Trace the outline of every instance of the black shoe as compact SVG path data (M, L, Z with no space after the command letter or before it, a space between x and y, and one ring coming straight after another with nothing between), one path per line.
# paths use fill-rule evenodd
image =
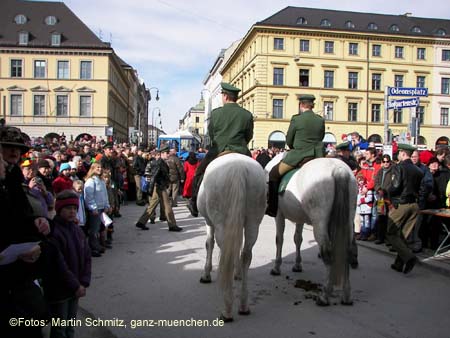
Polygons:
M392 247L390 247L389 250L391 252L396 252L396 250Z
M162 222L168 221L167 220L167 218L165 217L161 217L158 219Z
M137 203L136 201L136 205L141 206L145 206L146 202L144 201L138 201Z
M384 243L384 240L382 240L378 239L374 241L374 244L379 245Z
M139 222L136 223L136 227L137 227L143 230L149 230L149 228L145 225Z
M394 262L391 266L392 269L398 272L402 272L403 270L404 265L402 260L401 260L399 256L397 256Z
M170 226L168 230L171 231L175 232L179 232L183 230L182 228L175 225L174 226Z
M187 204L187 208L188 208L190 212L193 217L198 217L198 212L197 207L195 202L191 201L191 202Z
M150 219L150 224L155 224L155 219Z
M412 271L414 267L418 261L419 260L415 257L412 258L406 262L403 272L405 274L407 274Z

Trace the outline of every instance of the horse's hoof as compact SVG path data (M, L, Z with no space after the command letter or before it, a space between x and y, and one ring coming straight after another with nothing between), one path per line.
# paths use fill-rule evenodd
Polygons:
M242 277L239 275L235 275L234 278L235 281L239 281L242 280Z
M200 279L200 283L206 284L211 283L211 277L207 278L204 278L203 275Z
M350 264L351 268L353 269L357 269L359 265L358 261L352 261Z
M274 276L279 276L281 274L279 270L271 269L270 274Z
M234 318L233 320L233 317L225 317L222 313L219 318L221 320L225 323L233 322Z
M320 297L319 296L316 300L316 305L321 306L329 306L329 301L326 301L324 300Z
M341 304L347 306L351 306L353 305L353 301L351 300L346 300L348 301L342 300L341 299Z
M292 268L292 271L295 272L302 272L302 267L299 267L294 265Z
M248 310L240 310L238 311L239 315L247 316L250 315L251 312L250 309L246 309Z

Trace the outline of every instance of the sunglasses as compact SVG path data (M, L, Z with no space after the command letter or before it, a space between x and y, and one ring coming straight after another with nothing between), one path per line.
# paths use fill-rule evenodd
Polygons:
M383 161L383 163L390 163L390 161Z

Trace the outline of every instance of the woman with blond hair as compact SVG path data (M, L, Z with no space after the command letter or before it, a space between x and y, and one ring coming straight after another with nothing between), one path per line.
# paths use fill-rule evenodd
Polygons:
M85 178L84 193L88 216L88 221L87 225L89 242L93 257L99 257L104 249L100 246L99 237L101 222L101 216L103 212L109 213L110 207L107 190L104 180L102 178L102 168L100 163L93 163Z

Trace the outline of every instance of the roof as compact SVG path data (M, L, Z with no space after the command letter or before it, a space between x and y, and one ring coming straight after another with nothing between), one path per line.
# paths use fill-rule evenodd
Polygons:
M110 44L102 41L62 2L31 1L13 0L0 0L0 22L2 23L0 27L0 46L19 46L19 32L29 32L29 41L26 47L51 47L51 33L57 33L61 34L61 41L60 46L53 48L93 48L110 49ZM17 24L15 21L16 16L22 14L27 18L25 24ZM45 19L50 16L56 17L56 23L53 25L46 24Z
M307 28L335 31L348 31L392 34L397 35L420 36L431 36L445 38L450 38L450 20L414 17L409 15L391 15L367 13L309 8L288 6L265 20L255 23L259 26L279 26L284 27ZM377 29L370 28L370 24L375 24ZM398 30L393 30L393 24L397 26ZM324 20L328 20L328 26ZM418 27L418 29L413 30L414 27Z

